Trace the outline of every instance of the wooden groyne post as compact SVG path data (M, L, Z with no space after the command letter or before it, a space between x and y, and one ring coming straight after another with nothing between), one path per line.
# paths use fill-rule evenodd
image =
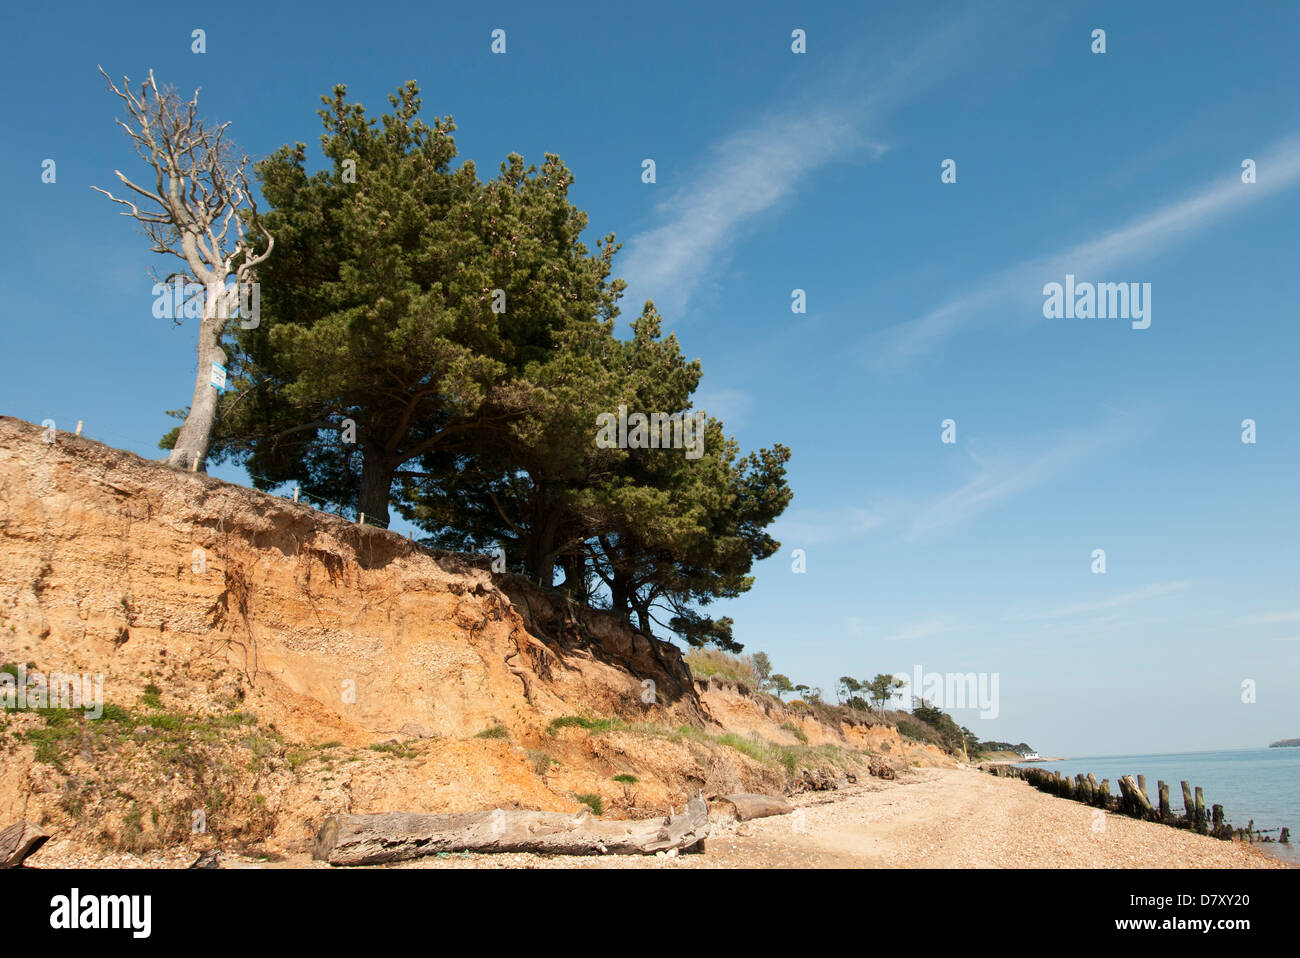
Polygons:
M1099 783L1093 773L1075 775L1073 780L1058 771L1051 771L1038 767L1023 767L1004 765L987 765L980 768L996 776L1018 778L1043 791L1109 811L1120 812L1139 819L1162 823L1172 827L1184 828L1225 840L1231 840L1235 831L1225 819L1222 805L1213 805L1209 817L1202 787L1193 788L1187 780L1180 782L1186 816L1178 817L1172 811L1169 785L1161 779L1157 783L1158 805L1153 807L1146 785L1146 776L1125 774L1116 781L1120 795L1111 796L1110 779L1104 779ZM1235 830L1243 837L1254 837L1253 822L1246 828ZM1279 841L1289 841L1289 830L1283 829Z
M1151 819L1155 817L1151 804L1144 788L1140 787L1139 782L1131 775L1126 775L1119 778L1118 782L1122 795L1124 810L1133 817Z

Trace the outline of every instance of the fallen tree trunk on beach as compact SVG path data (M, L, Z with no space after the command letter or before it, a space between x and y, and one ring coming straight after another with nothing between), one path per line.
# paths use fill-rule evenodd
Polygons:
M24 861L42 847L51 836L28 821L22 820L0 831L0 869L21 867Z
M694 798L681 813L662 818L634 821L602 821L585 811L577 814L550 812L496 810L466 813L422 814L396 812L361 815L330 815L321 826L314 843L313 858L334 865L366 865L405 861L445 852L532 853L555 855L652 854L662 851L688 851L708 835L708 807L702 798Z
M737 793L719 797L720 801L730 805L738 822L769 816L787 814L793 811L793 807L782 797L748 793Z

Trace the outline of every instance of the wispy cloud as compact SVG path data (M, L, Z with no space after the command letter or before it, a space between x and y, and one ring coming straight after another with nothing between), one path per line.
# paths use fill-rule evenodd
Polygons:
M1056 253L1027 260L983 279L924 315L884 331L875 339L870 354L883 364L930 351L958 331L968 326L993 307L1014 303L1023 304L1025 321L1041 316L1043 283L1061 280L1066 271L1088 279L1109 268L1144 260L1196 235L1232 213L1300 182L1300 133L1280 140L1258 159L1258 183L1242 184L1238 171L1212 181L1183 198L1135 218L1105 234Z
M1020 453L1008 452L992 456L982 453L975 443L967 443L965 447L968 455L976 467L976 474L959 488L926 507L915 518L905 536L909 540L917 540L964 524L980 513L1033 488L1058 475L1074 464L1108 448L1132 441L1151 428L1153 415L1116 416L1096 427L1068 432L1053 440L1045 440Z
M929 637L954 631L958 627L943 620L931 620L909 626L895 633L884 637L884 641L907 641Z
M870 131L909 98L917 96L955 68L965 44L979 45L972 32L978 28L991 29L987 19L970 15L949 20L944 27L914 44L906 55L892 57L887 49L876 50L867 67L839 64L819 82L825 89L805 96L805 102L780 105L723 138L689 176L689 182L656 207L657 225L629 239L619 273L628 281L628 302L635 303L652 298L667 316L679 317L710 275L725 265L730 249L750 223L792 196L813 172L836 160L878 159L888 148Z
M720 419L724 422L728 430L738 429L746 420L753 404L753 395L745 390L705 387L693 395L692 401L696 409L705 411L710 415Z
M804 509L785 514L773 524L771 534L782 543L783 551L787 557L791 549L822 545L841 539L857 536L874 530L882 525L886 518L882 513L857 507L847 507L840 509Z
M1145 406L1126 412L1113 411L1098 425L1018 440L1014 446L968 438L961 446L975 473L953 491L927 498L921 495L885 496L875 497L867 508L857 506L792 509L777 520L771 533L782 543L785 556L790 549L824 545L875 533L912 544L960 528L984 512L1057 477L1078 463L1140 439L1154 428L1159 419L1159 410Z
M656 208L662 225L631 238L621 271L629 283L629 300L655 299L663 313L679 317L710 271L716 269L746 223L786 199L810 173L862 143L860 124L849 108L830 106L809 112L785 112L768 116L752 127L733 134L711 149L711 159L691 183ZM884 148L873 144L870 151L878 157Z
M1027 622L1058 619L1092 614L1184 591L1190 584L1186 579L1152 584L1140 589L1116 595L1106 599L1071 604L1049 610L1024 614L1011 615L1003 618L1003 622Z
M1300 621L1300 610L1284 612L1259 614L1246 617L1238 620L1237 625L1244 626L1271 624Z

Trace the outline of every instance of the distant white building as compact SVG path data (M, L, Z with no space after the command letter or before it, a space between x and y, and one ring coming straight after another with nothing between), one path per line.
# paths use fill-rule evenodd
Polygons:
M1021 755L1024 760L1038 760L1042 757L1035 751L1030 751Z

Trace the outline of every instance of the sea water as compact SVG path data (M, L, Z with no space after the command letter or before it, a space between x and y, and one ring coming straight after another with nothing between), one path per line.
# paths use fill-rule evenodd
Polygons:
M1222 804L1226 820L1234 827L1245 827L1252 818L1256 829L1291 828L1291 847L1274 843L1257 844L1258 848L1294 863L1300 863L1300 747L1240 749L1189 753L1084 757L1064 761L1024 763L1043 767L1073 779L1076 774L1093 773L1098 780L1109 779L1111 795L1119 795L1118 780L1123 774L1146 775L1148 793L1154 805L1158 800L1157 782L1163 779L1170 787L1170 803L1176 816L1185 813L1180 782L1185 779L1192 788L1202 787L1208 816L1212 804ZM1276 840L1278 831L1268 833Z

